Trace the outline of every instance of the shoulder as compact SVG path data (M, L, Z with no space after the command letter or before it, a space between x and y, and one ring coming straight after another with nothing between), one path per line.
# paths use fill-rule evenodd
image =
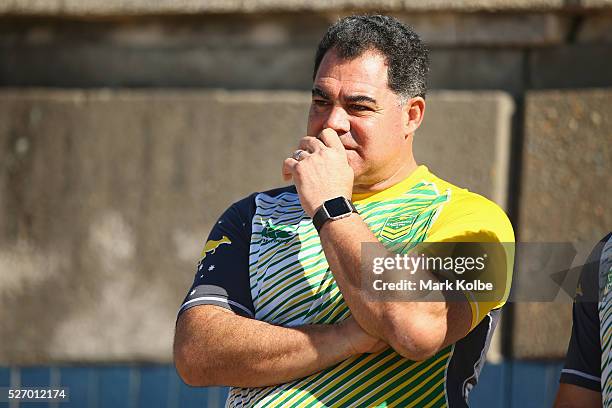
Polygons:
M287 186L273 189L256 193L252 195L256 201L278 202L279 201L295 200L298 196L296 188L293 184L289 186Z
M298 196L295 186L292 185L259 192L255 192L235 202L227 209L226 213L238 214L242 216L247 215L253 215L258 205L267 203L272 204L286 197Z
M282 199L283 195L297 195L294 185L270 190L253 193L233 203L222 213L213 226L200 256L205 257L208 252L215 251L221 245L230 245L234 248L240 248L244 251L248 246L251 240L253 231L254 220L262 218L257 218L255 214L278 213L278 207L282 205L282 201L277 199Z
M430 236L442 232L447 236L460 235L467 232L474 233L486 232L494 234L499 242L514 242L514 233L512 225L505 211L497 204L483 196L452 184L433 175L430 181L435 184L440 191L444 191L447 198L439 208L437 217L431 228Z
M505 217L504 211L495 203L489 199L481 195L462 187L457 186L430 173L428 180L441 192L444 192L448 197L448 208L458 212L467 213L481 211L496 213Z

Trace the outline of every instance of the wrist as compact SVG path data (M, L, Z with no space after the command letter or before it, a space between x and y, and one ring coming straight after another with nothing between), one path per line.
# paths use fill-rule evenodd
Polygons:
M334 199L334 198L343 197L350 201L352 196L351 194L342 194L338 193L336 194L327 194L324 196L328 198L320 198L316 200L311 201L305 209L306 214L312 218L321 207L327 202Z
M354 338L355 334L354 328L354 324L348 320L344 320L336 325L337 329L338 338L339 344L342 344L344 346L345 350L349 356L357 355L362 353L352 339Z
M331 222L350 217L354 213L358 213L352 202L347 198L343 196L337 196L337 197L327 200L319 207L317 209L312 216L312 222L319 233L323 226Z

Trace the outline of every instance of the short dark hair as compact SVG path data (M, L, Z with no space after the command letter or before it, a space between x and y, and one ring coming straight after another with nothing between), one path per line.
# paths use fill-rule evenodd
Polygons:
M427 85L427 75L429 68L429 52L427 48L413 29L392 17L380 15L356 15L342 18L329 28L320 42L316 54L313 75L314 80L322 60L328 50L333 49L340 58L350 60L358 57L364 52L370 50L376 50L384 56L388 65L388 87L401 97L406 99L417 96L425 97Z

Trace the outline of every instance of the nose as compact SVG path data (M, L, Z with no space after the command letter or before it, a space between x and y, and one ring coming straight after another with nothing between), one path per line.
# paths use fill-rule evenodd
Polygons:
M326 128L330 128L336 131L340 135L341 135L350 131L350 123L348 115L344 108L340 106L334 106L330 111L324 126Z

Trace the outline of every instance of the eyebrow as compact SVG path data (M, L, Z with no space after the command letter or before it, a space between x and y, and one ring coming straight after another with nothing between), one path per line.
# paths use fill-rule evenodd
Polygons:
M318 96L324 99L325 99L329 100L330 98L327 93L324 92L324 91L317 87L314 87L312 90L312 95L313 97Z
M375 99L371 97L364 95L353 95L345 97L345 100L350 103L361 102L368 102L376 105L377 103ZM324 99L329 100L331 99L327 93L318 87L314 87L312 90L312 96L318 96Z
M351 103L360 102L369 102L375 105L376 105L376 101L374 98L364 95L354 95L352 96L348 96L345 98L347 102L353 102Z

